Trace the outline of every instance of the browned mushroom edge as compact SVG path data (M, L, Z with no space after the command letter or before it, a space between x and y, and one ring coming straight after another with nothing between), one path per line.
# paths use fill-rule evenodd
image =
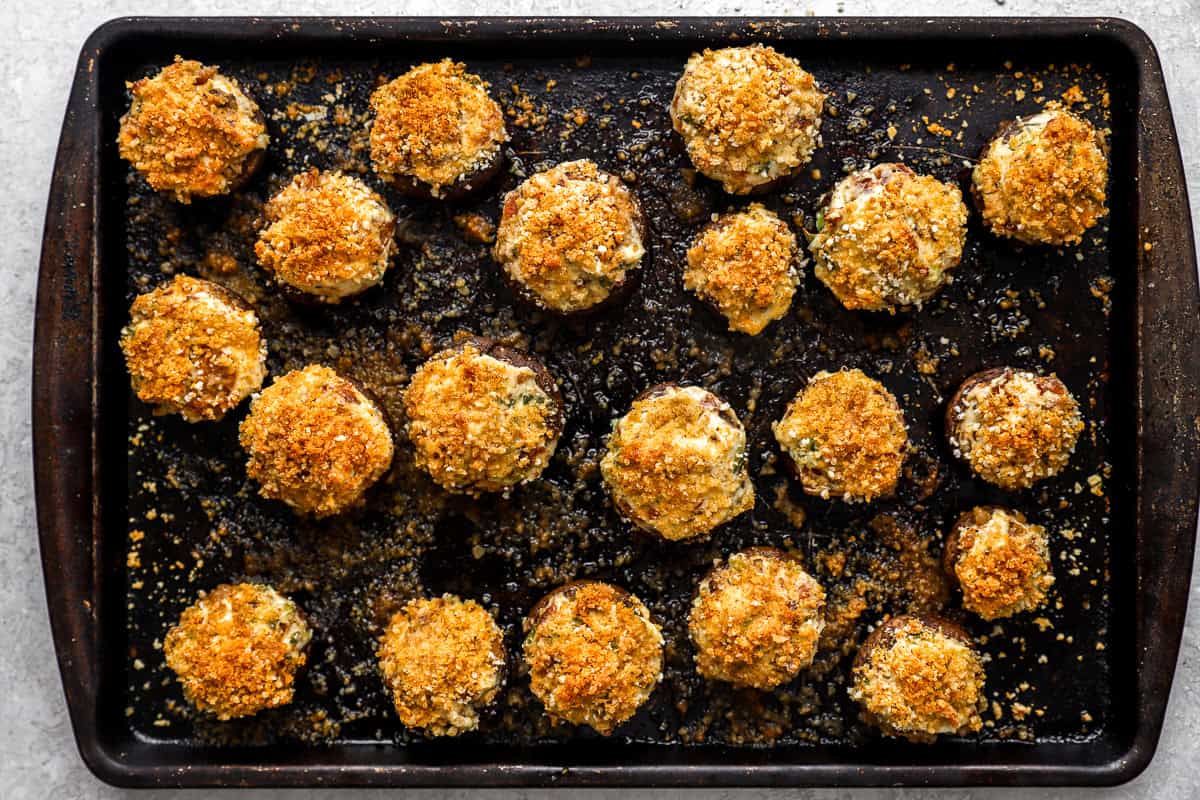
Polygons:
M974 650L974 645L970 636L960 625L930 614L914 613L906 613L893 616L877 627L864 641L858 650L853 665L854 670L868 664L875 650L881 647L889 647L894 644L896 632L910 621L914 619L944 635L957 640Z
M986 369L975 373L966 378L949 400L945 414L944 432L948 442L952 443L955 438L954 432L956 427L956 413L961 408L965 395L975 387L1002 375L1007 372L1012 372L1013 368L1005 366ZM965 454L961 457L966 460Z
M386 182L398 192L410 198L422 200L439 200L449 202L463 199L478 192L489 183L500 171L505 162L504 147L498 147L487 162L460 176L449 186L443 187L440 197L434 197L432 185L412 176L399 174L393 174Z
M549 611L551 602L557 597L562 596L569 599L581 589L590 585L599 585L608 586L616 592L616 599L631 608L636 610L641 602L623 587L604 581L593 579L580 579L571 581L556 588L544 596L530 609L523 623L523 631L527 635L544 622ZM647 618L652 624L654 620Z
M229 188L225 195L244 189L265 162L267 149L263 147L254 150L247 154L243 161L240 173L230 184ZM266 119L260 108L255 108L254 121L263 126L264 131L268 129Z
M563 430L565 419L563 397L556 381L542 360L527 352L503 344L491 337L471 335L465 338L432 357L430 360L443 359L462 352L468 345L473 346L482 355L486 355L515 367L529 369L534 373L535 383L552 400L553 416L547 423L552 438L557 440Z

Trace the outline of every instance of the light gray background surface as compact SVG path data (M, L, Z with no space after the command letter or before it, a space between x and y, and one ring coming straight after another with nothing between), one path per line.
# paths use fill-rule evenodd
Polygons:
M541 3L414 0L407 2L287 2L283 0L76 3L69 0L0 0L0 240L0 492L0 798L27 798L199 797L206 792L125 792L102 785L84 767L73 742L49 633L35 530L32 481L29 390L35 285L46 194L64 107L81 43L96 26L112 17L137 14L242 15L348 14L525 15L806 15L1108 15L1129 18L1150 33L1162 57L1184 155L1194 221L1200 215L1200 0L1134 0L1094 3L1065 0L833 0L793 3L782 0L710 0L691 4L680 0L550 0ZM1200 798L1200 671L1200 579L1194 579L1187 626L1159 752L1147 772L1130 784L1110 790L851 790L689 792L697 800L737 795L752 800L779 798L1012 798L1126 798L1176 800ZM395 796L397 792L311 792L264 791L244 792L246 798L368 798ZM552 793L511 791L494 793L509 800ZM610 792L585 794L664 796L683 792ZM417 793L434 800L471 793L430 791Z

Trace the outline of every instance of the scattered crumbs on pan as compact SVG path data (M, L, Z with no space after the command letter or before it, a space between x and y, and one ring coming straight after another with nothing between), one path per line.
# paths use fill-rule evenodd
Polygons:
M694 172L671 128L667 105L684 60L599 53L468 64L488 81L510 128L507 170L478 197L448 205L407 200L381 185L370 168L368 94L408 67L408 62L221 63L263 108L273 140L263 172L233 198L181 206L164 201L131 174L125 184L126 302L178 272L197 275L230 287L256 308L268 342L271 376L315 361L335 368L371 390L399 432L394 466L358 512L318 523L257 497L236 438L244 406L219 423L191 426L128 400L127 687L122 706L134 729L155 739L192 737L211 744L368 739L404 743L420 738L397 723L375 667L375 643L390 614L412 597L450 592L476 599L498 617L510 656L520 651L522 615L546 592L574 578L597 577L623 585L647 604L666 636L664 683L620 734L635 740L685 744L860 743L875 737L845 693L857 645L887 614L933 611L967 627L987 662L985 739L1088 739L1105 726L1109 704L1109 529L1127 496L1128 476L1110 446L1107 335L1123 301L1114 292L1114 239L1131 234L1118 219L1067 251L1024 247L991 237L972 210L965 253L952 283L917 311L872 315L846 313L807 269L789 314L756 338L736 337L679 285L684 255L696 232L715 215L744 204ZM898 161L969 190L969 169L1001 122L1057 102L1106 129L1123 98L1111 96L1104 73L1087 65L917 62L872 68L838 58L807 64L830 95L816 159L783 189L758 199L792 224L803 245L819 200L842 177L879 161ZM466 330L536 353L557 376L568 413L562 439L544 479L478 502L446 494L417 469L404 436L403 390L416 367ZM628 304L586 324L555 321L514 301L490 256L501 196L528 174L570 158L591 158L630 184L650 222L650 259ZM597 469L608 427L642 389L664 379L700 384L729 400L746 426L759 505L706 541L670 546L632 532L607 504ZM697 678L685 623L694 587L716 558L754 544L780 547L798 556L827 591L827 622L813 667L773 693L745 692ZM315 633L293 704L247 719L220 724L190 711L161 656L162 638L199 591L242 579L267 581L301 605ZM267 197L308 166L351 172L381 192L397 216L397 255L381 286L335 308L292 306L256 265L252 248ZM770 424L814 371L858 366L889 386L905 410L911 448L896 497L866 507L806 497L780 467ZM967 374L999 363L1058 373L1081 401L1090 428L1064 473L1021 494L1006 495L971 479L949 453L942 434L943 405ZM959 512L973 504L1009 502L1050 531L1056 581L1045 607L996 625L964 614L940 567L943 539ZM545 719L514 656L508 684L481 721L481 742L514 745L575 735Z

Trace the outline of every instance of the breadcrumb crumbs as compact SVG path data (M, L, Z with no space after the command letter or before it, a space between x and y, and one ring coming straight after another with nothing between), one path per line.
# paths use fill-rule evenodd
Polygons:
M997 234L1033 244L1067 245L1081 242L1083 234L1107 214L1106 193L1108 172L1107 149L1103 138L1090 123L1060 108L1048 107L1042 113L1016 120L1001 130L986 148L972 175L972 187L984 221Z
M753 508L755 495L746 464L746 432L729 405L700 387L667 386L652 391L634 402L629 412L614 424L600 467L605 485L618 509L634 523L671 541L697 537Z
M189 422L218 420L261 386L266 374L266 347L256 314L237 296L215 283L179 274L168 283L136 298L130 309L130 322L121 332L120 344L131 378L132 386L139 399L153 406L156 414L178 413Z
M815 259L814 273L849 310L894 311L897 306L921 305L951 280L951 272L960 262L966 236L967 211L959 188L928 176L918 175L901 163L885 163L851 174L836 186L818 218L818 232L809 245Z
M369 102L375 117L370 134L371 156L376 171L384 180L393 181L398 177L414 179L426 185L434 197L443 197L447 189L494 161L508 137L501 108L488 93L488 84L477 76L466 71L465 65L446 59L439 62L419 65L374 91Z
M291 702L297 672L307 661L305 650L312 634L294 602L269 587L243 583L234 585L224 584L204 595L183 612L178 623L169 631L163 644L163 653L168 667L176 673L187 699L199 710L211 713L220 721L246 716Z
M479 728L479 710L492 702L502 685L505 656L502 633L488 612L474 601L445 595L435 599L414 599L393 615L382 638L378 652L380 670L392 697L397 714L403 724L436 736L452 736Z
M744 194L804 167L820 143L820 120L826 98L813 77L796 61L761 43L749 46L707 50L691 56L677 85L670 109L673 126L683 139L692 162L705 175L721 182L728 193Z
M792 461L805 492L825 498L840 498L848 502L867 502L893 492L899 479L907 445L907 432L903 415L894 397L877 381L856 369L817 373L789 405L784 417L772 426L776 440Z
M248 453L247 474L259 483L261 496L282 501L299 512L324 517L341 512L358 503L367 489L382 477L391 464L394 446L389 426L378 406L352 383L327 367L313 364L280 377L253 400L250 413L240 426L240 442Z
M743 211L723 215L705 229L687 252L687 265L683 275L684 287L712 304L727 319L730 330L757 335L771 322L784 316L789 308L799 280L799 250L795 235L787 225L772 212L756 202Z
M233 190L253 168L255 155L264 152L270 141L259 107L243 92L237 82L212 67L176 56L174 62L153 76L127 84L132 100L130 110L122 117L118 139L121 157L130 162L154 190L170 194L180 203L190 203L191 198L225 194Z
M776 549L756 548L733 554L725 563L714 568L701 583L689 614L688 630L696 649L696 670L706 678L767 690L789 681L812 663L823 627L824 590L795 559Z
M552 717L576 724L585 724L606 736L635 713L662 679L664 639L641 600L619 588L605 583L589 581L564 586L544 598L526 620L523 654L530 676L530 688Z
M477 345L469 343L457 350L445 351L426 362L415 373L404 396L408 435L413 445L416 464L446 489L462 492L498 491L539 476L555 452L561 422L558 401L543 389L534 370L482 352Z

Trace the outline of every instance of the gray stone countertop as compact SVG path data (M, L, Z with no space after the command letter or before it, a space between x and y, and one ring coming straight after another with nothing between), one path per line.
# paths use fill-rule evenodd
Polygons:
M78 52L86 36L105 19L126 15L296 15L300 14L573 15L888 15L983 15L1122 16L1150 33L1162 57L1183 151L1195 221L1200 201L1200 0L1110 0L1094 3L1071 0L917 0L891 3L880 0L820 0L795 4L778 0L710 0L693 4L678 0L612 0L608 3L563 0L527 4L503 0L488 4L460 0L411 0L408 4L368 0L352 3L263 0L110 1L84 4L62 0L12 1L0 4L0 27L6 34L0 57L0 158L6 171L0 198L0 277L0 447L0 595L0 791L0 798L31 798L196 797L205 794L164 791L129 793L100 784L82 764L73 741L49 633L35 531L31 465L30 402L31 349L36 275L48 183L63 112ZM774 797L831 798L1047 798L1173 800L1200 798L1200 606L1197 574L1170 703L1158 753L1146 772L1128 785L1111 789L866 790L765 790L688 792L690 798L737 796L758 800ZM384 792L317 792L260 790L243 795L260 799L395 796ZM510 799L549 795L542 791L506 791L493 793ZM428 790L424 796L447 800L469 792ZM660 796L683 792L611 792L606 794Z

